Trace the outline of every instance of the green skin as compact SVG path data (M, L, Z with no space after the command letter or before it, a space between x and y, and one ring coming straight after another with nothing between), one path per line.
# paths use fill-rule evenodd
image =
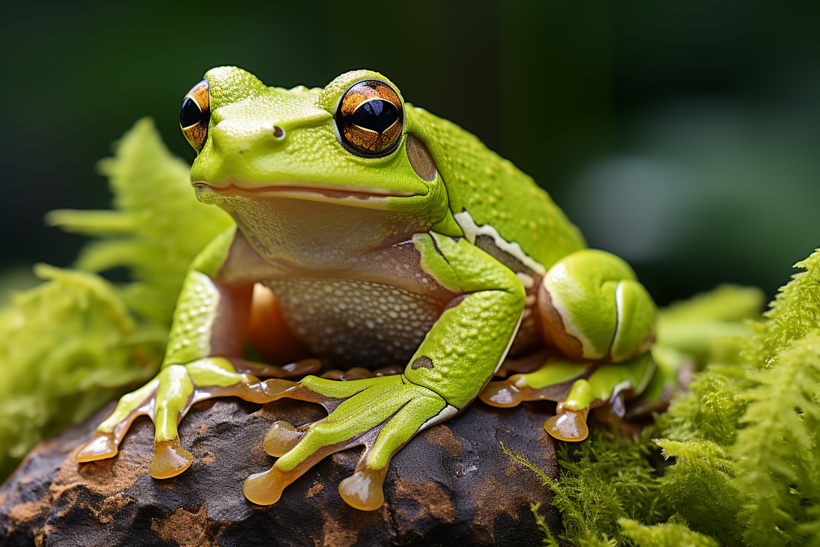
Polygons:
M327 418L298 428L277 421L264 442L269 454L280 456L271 470L247 478L244 494L257 504L275 504L282 489L326 455L362 443L366 448L353 475L340 484L342 498L357 509L372 510L383 505L381 486L390 458L420 430L456 415L480 394L511 350L518 356L548 347L552 356L538 369L488 386L487 402L505 407L524 399L557 399L559 423L545 426L555 436L577 441L585 437L586 411L644 388L654 369L646 352L653 341L655 306L626 263L605 252L586 250L582 236L543 190L528 177L458 126L406 103L399 145L383 157L364 157L344 147L333 116L344 93L361 80L380 80L400 92L384 76L367 70L342 74L323 89L267 87L251 74L230 66L207 72L210 119L190 174L199 200L223 206L238 224L211 243L193 263L179 298L165 360L157 378L124 398L78 455L79 462L112 457L135 416L150 415L156 427L153 477L167 478L185 471L193 457L181 445L176 426L193 403L209 397L232 395L262 403L288 396L325 405ZM273 291L294 334L320 357L373 368L402 359L404 374L341 382L309 376L296 383L282 379L286 370L241 359L254 285L262 283ZM356 290L386 304L344 316L349 328L332 321L335 306L363 301ZM385 339L382 319L405 326L396 340ZM308 297L339 298L315 313ZM426 159L410 152L413 137L430 151ZM323 345L323 339L334 336L350 343L334 349ZM396 300L420 311L413 321ZM405 349L391 351L393 341Z

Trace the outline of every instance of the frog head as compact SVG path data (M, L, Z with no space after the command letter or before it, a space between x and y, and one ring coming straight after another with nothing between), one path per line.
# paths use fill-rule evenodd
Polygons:
M201 202L216 203L233 215L243 232L254 237L257 249L309 233L314 250L324 234L332 234L337 246L340 233L356 237L354 244L363 247L399 241L409 233L425 231L449 215L447 193L425 139L425 131L395 85L378 72L362 70L342 74L322 89L268 87L252 74L233 66L212 69L184 98L179 121L185 137L198 153L191 170L191 181ZM367 223L367 235L362 235L362 225Z

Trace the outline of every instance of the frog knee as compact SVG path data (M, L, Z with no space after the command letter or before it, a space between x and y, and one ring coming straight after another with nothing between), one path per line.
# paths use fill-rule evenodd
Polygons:
M585 250L571 254L555 264L545 275L539 288L537 298L545 339L572 359L623 361L646 351L654 339L655 305L645 288L638 282L634 273L625 262L611 254L594 250Z

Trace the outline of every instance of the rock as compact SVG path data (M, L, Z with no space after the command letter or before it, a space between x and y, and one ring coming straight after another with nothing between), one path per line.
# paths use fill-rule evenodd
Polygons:
M541 501L540 513L556 532L561 525L557 512L550 504L552 495L535 474L502 453L499 441L555 478L558 470L553 442L542 428L549 406L526 404L510 409L496 409L475 401L463 414L418 435L394 457L385 481L385 506L374 512L360 512L343 503L337 490L340 480L353 473L360 447L328 457L286 489L279 503L266 508L253 505L243 497L242 484L247 475L268 469L275 460L264 452L262 442L269 425L279 418L298 426L323 416L321 407L293 401L279 401L261 406L230 398L197 403L181 424L182 443L194 454L194 464L179 477L159 481L148 476L153 444L153 426L146 417L136 420L116 457L102 462L79 464L73 459L79 444L89 439L96 425L112 410L113 406L93 419L35 447L0 491L0 546L136 546L151 545L194 547L263 545L270 546L321 545L335 547L379 545L423 546L540 546L542 537L529 505Z

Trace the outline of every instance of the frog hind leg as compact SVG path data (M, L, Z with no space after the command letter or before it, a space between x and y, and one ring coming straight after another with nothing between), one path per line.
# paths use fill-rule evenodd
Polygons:
M545 340L571 359L580 361L619 362L630 360L647 351L654 341L656 307L645 288L638 282L634 272L622 259L603 251L586 249L566 256L551 267L544 276L538 290L537 303Z
M571 254L556 262L545 274L538 289L537 304L545 341L562 352L571 362L553 362L533 373L513 376L506 382L493 382L485 389L482 397L487 403L509 406L531 398L557 400L557 415L545 423L545 429L558 439L581 441L588 435L586 419L591 407L606 404L617 406L626 385L633 390L644 384L643 375L652 360L642 358L653 342L656 309L654 303L629 266L616 256L602 251L586 249Z
M267 398L258 377L248 372L255 372L261 375L290 376L315 371L320 364L314 360L308 360L285 367L272 367L242 360L215 357L201 359L185 365L172 365L164 367L154 379L139 389L122 397L114 411L98 428L93 438L79 449L76 460L81 463L110 458L117 454L119 445L135 419L143 415L149 416L155 424L155 448L150 473L156 479L168 478L178 475L191 465L192 454L181 446L177 426L195 402L215 397L236 396L249 401L263 403Z
M358 445L366 446L352 475L340 482L339 491L345 502L358 510L377 510L384 502L382 486L391 457L420 430L453 415L455 409L448 406L445 400L433 391L409 382L401 376L391 376L341 382L308 376L298 383L281 380L269 380L265 382L272 400L285 397L321 403L329 413L328 417L298 429L284 422L274 422L265 439L264 448L270 455L280 457L270 470L249 476L245 481L244 492L249 501L259 505L271 505L279 500L284 489L327 455Z
M612 416L618 416L624 396L641 393L653 375L655 366L650 354L646 353L629 361L611 364L579 363L563 359L554 359L549 361L537 371L525 374L516 374L505 380L490 382L478 396L486 403L498 407L512 407L524 401L549 400L557 402L556 415L545 421L544 428L550 435L560 440L577 442L586 439L588 433L587 418L591 409L610 406Z

